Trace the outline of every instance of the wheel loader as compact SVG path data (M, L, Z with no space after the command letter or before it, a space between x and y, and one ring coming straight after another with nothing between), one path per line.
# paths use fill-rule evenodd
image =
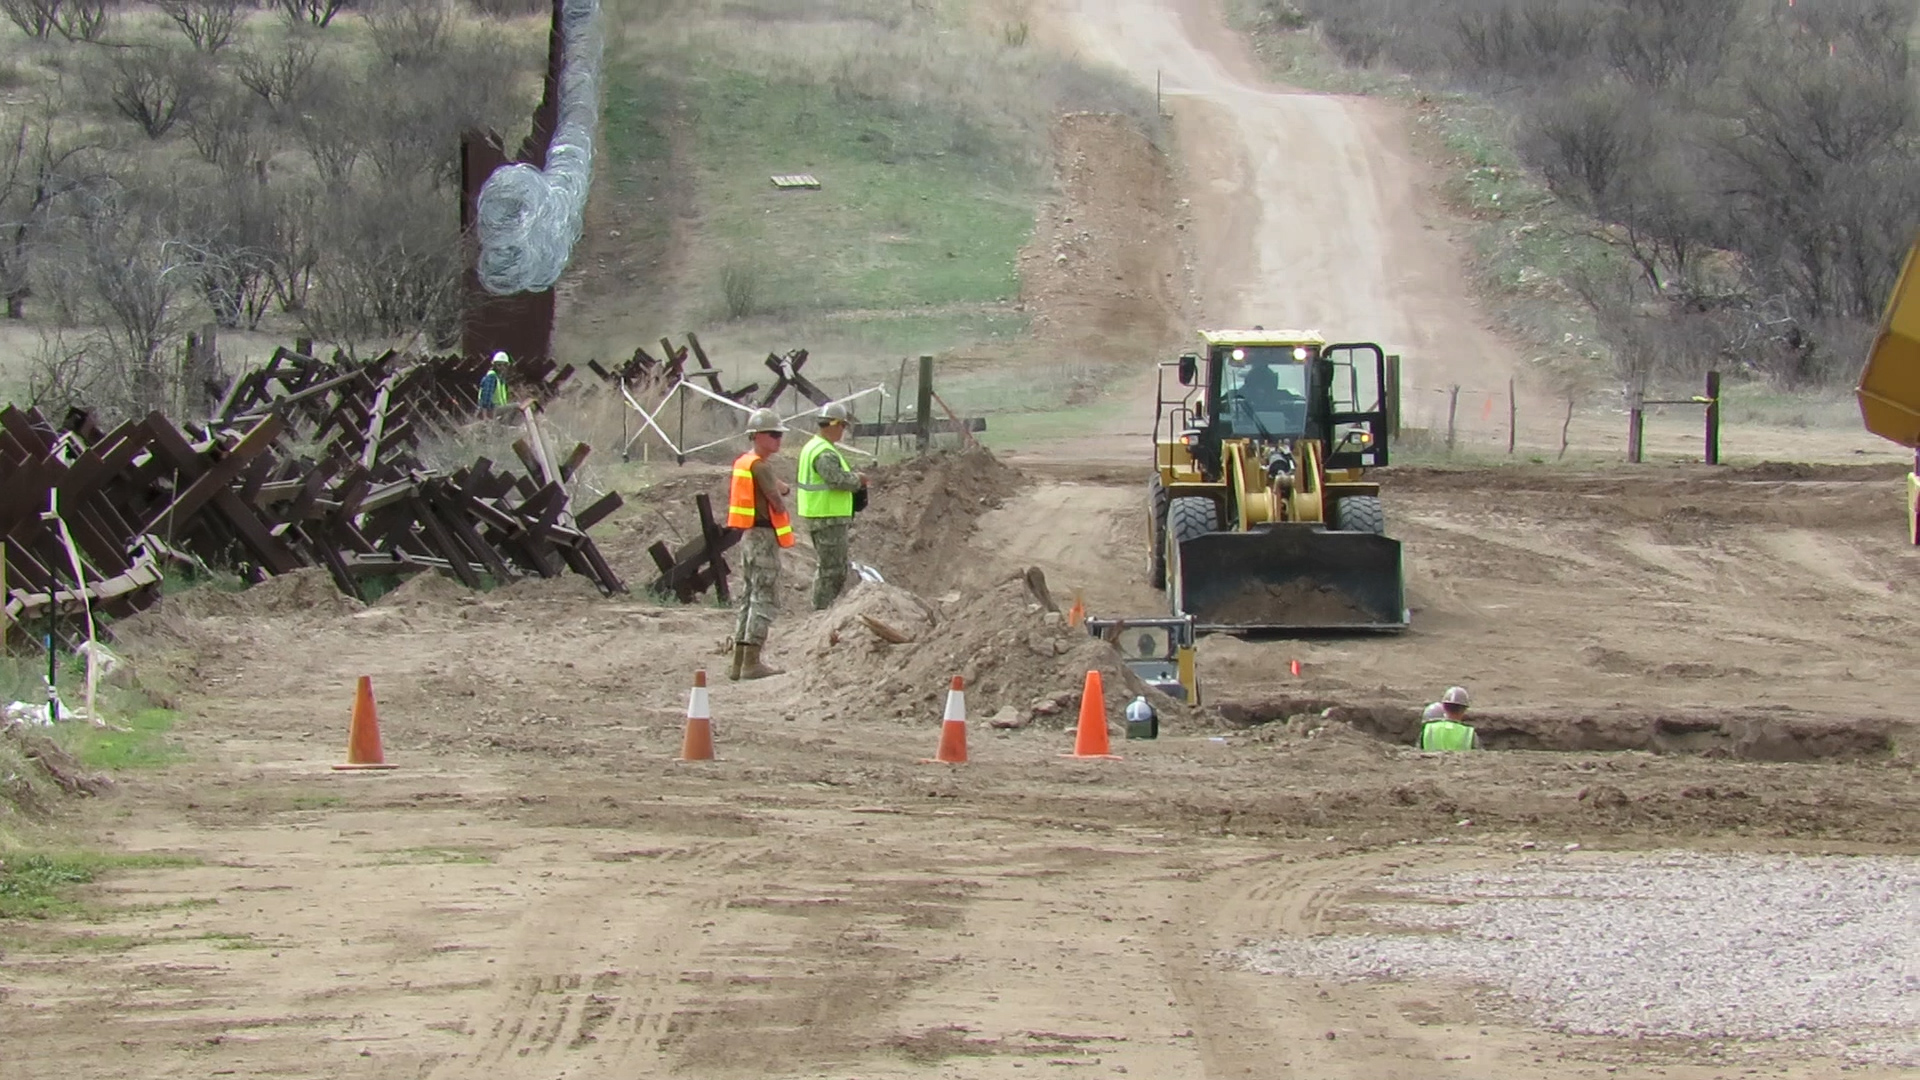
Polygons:
M1400 544L1387 536L1378 483L1366 480L1366 470L1389 463L1387 360L1377 343L1329 343L1314 331L1202 331L1203 350L1160 364L1154 435L1154 471L1149 481L1149 578L1166 591L1173 615L1190 616L1198 632L1400 631L1408 625Z
M1920 238L1916 238L1908 253L1885 310L1855 392L1866 430L1916 451L1914 466L1907 480L1907 520L1910 543L1920 547L1920 270Z

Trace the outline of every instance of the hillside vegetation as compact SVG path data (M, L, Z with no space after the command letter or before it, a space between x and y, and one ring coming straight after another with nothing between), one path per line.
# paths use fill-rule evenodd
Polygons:
M461 259L458 229L458 135L472 126L523 134L543 66L545 21L491 0L363 0L349 11L337 0L288 0L258 9L232 0L164 0L152 6L110 5L97 0L0 0L0 223L0 291L16 348L14 395L45 406L81 400L113 410L190 409L210 376L211 360L188 361L181 341L200 325L301 334L344 345L381 339L445 342L457 321Z
M562 331L565 352L617 356L664 334L692 328L736 354L804 346L890 371L902 354L1019 338L1028 323L1017 307L1016 254L1028 240L1051 177L1049 132L1058 113L1076 110L1118 111L1152 124L1152 97L1111 74L1089 70L1027 43L1025 23L985 17L984 6L957 0L610 0L621 38L610 44L604 139L606 158ZM778 191L770 176L811 173L823 183L818 191Z
M1746 373L1788 389L1840 385L1852 378L1920 216L1920 128L1909 48L1916 6L1905 0L1299 0L1259 0L1260 25L1268 36L1315 32L1353 69L1409 73L1420 87L1468 92L1493 112L1494 149L1449 142L1471 168L1462 193L1473 212L1508 228L1491 242L1520 270L1495 271L1509 290L1549 290L1584 307L1621 384L1631 387L1662 379L1692 381L1708 366ZM1531 184L1501 174L1508 164L1524 166Z

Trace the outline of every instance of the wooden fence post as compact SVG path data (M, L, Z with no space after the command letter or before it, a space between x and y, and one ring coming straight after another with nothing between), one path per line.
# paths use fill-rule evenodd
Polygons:
M1556 460L1563 460L1569 447L1570 437L1570 427L1575 407L1575 394L1569 390L1566 401L1566 411L1562 429L1562 439Z
M1642 391L1636 390L1629 395L1628 438L1627 454L1629 463L1640 463L1642 459L1643 428L1644 419Z
M916 409L917 447L924 454L930 447L932 432L933 355L924 354L919 357L919 366Z
M1507 452L1511 455L1515 453L1517 436L1517 403L1515 378L1509 377L1509 436Z
M1719 371L1713 370L1706 374L1705 395L1707 399L1705 410L1705 462L1710 465L1717 465L1720 461L1720 396L1721 380Z
M1454 451L1456 442L1456 421L1458 400L1461 388L1457 384L1450 387L1449 396L1449 408L1447 424L1446 447L1449 454Z
M1396 354L1390 354L1385 357L1385 373L1386 385L1383 389L1387 419L1388 436L1397 440L1401 432L1401 357Z

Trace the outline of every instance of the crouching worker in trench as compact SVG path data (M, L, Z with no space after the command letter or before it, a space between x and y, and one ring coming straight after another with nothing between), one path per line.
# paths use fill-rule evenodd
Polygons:
M792 526L782 497L791 490L773 476L768 460L778 452L786 429L772 409L758 409L749 415L747 429L753 448L733 462L729 495L727 526L744 530L742 572L744 586L739 601L729 679L757 679L785 673L762 663L761 653L777 610L781 550L795 545Z
M850 571L850 530L855 510L856 494L866 486L865 479L851 470L838 446L847 433L851 414L845 405L837 402L824 406L818 419L818 434L805 445L798 460L797 509L816 552L817 566L811 597L814 610L824 610L841 594Z
M1424 712L1419 746L1424 751L1462 751L1479 749L1480 745L1476 730L1464 722L1469 704L1469 693L1464 687L1454 686L1447 689L1440 701L1430 704Z

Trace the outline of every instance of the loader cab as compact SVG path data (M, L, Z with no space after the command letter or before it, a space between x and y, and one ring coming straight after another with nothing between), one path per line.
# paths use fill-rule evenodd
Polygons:
M1189 404L1189 433L1197 444L1195 457L1204 472L1209 462L1217 462L1223 440L1248 440L1268 444L1290 444L1303 438L1321 442L1326 448L1325 468L1339 470L1387 465L1388 408L1385 355L1375 343L1328 343L1309 333L1288 331L1279 333L1206 334L1207 353L1182 355L1178 367L1181 384L1196 389Z

